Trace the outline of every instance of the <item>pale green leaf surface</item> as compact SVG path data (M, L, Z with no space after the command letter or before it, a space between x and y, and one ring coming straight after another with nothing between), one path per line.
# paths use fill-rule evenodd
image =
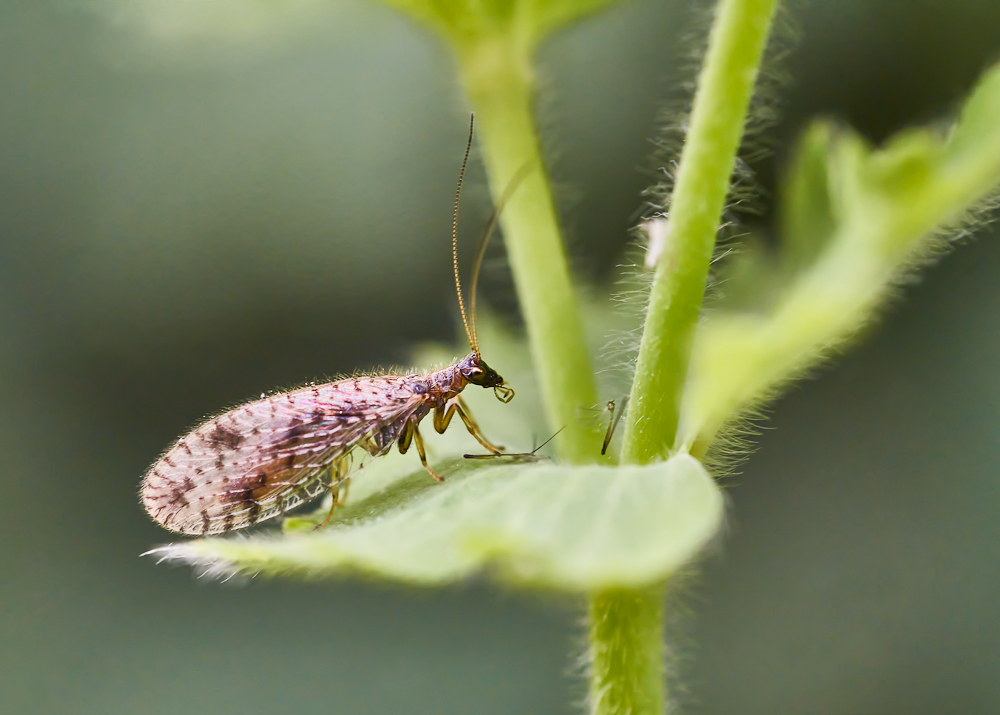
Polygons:
M566 466L549 463L464 467L441 486L417 472L343 509L332 527L309 534L202 539L168 546L152 552L164 558L188 562L212 572L319 577L358 573L422 585L444 584L484 571L504 581L573 592L632 586L658 581L690 560L720 528L724 504L720 490L698 461L686 454L664 462L639 467Z

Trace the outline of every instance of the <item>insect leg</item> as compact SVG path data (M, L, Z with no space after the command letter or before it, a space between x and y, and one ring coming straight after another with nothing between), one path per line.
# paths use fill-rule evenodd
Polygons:
M439 482L443 482L445 479L433 471L429 466L427 462L423 441L418 429L416 422L411 422L413 441L415 445L422 465L429 473L433 477Z
M397 444L400 453L405 454L408 450L413 439L417 428L416 422L410 421L408 420L402 432L398 438Z
M325 519L314 528L319 529L325 527L329 522L336 508L346 500L348 486L350 481L348 476L352 460L350 452L336 461L331 467L331 488L332 502L331 507ZM340 488L341 484L345 485L343 495L340 494Z
M490 442L483 434L479 426L469 411L463 400L459 397L456 402L456 409L467 429L486 449L497 455L501 454L502 450L498 447Z
M449 425L455 413L458 413L470 434L484 447L496 456L502 454L500 448L490 442L483 434L468 408L460 397L456 397L453 401L449 402L445 408L436 408L434 416L434 429L442 434Z
M397 442L400 453L405 454L410 447L411 443L415 444L421 463L426 470L439 482L443 482L445 479L433 471L429 466L426 459L426 455L422 438L418 430L418 421L412 419L407 421L406 425L399 437Z
M359 446L364 449L372 456L378 456L380 452L379 448L371 438L372 437L365 437L360 443L359 441Z

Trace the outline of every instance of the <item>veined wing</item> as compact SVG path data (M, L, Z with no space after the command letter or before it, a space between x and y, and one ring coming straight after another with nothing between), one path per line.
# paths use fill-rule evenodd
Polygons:
M322 493L329 485L328 468L368 437L381 455L389 450L410 416L425 408L420 396L409 389L406 377L386 376L353 378L278 394L242 406L207 421L177 441L147 472L142 485L142 500L149 514L164 527L185 534L211 534L247 527L286 511Z

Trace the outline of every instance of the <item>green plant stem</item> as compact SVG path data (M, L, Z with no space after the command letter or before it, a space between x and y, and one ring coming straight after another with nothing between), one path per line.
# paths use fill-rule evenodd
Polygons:
M591 711L594 715L662 715L665 705L663 620L664 602L664 589L660 584L639 590L616 590L593 594L589 604L590 681L589 688Z
M674 444L693 339L705 291L707 275L753 88L778 0L721 0L710 37L705 63L700 76L669 214L671 233L656 269L636 368L622 448L622 462L645 463L666 456Z
M461 46L459 56L462 78L476 114L478 133L493 195L499 197L520 169L527 165L536 166L506 204L501 219L512 270L543 395L548 423L553 431L562 429L555 442L561 458L574 463L599 461L601 438L599 427L581 419L582 410L592 407L597 401L592 368L584 337L579 305L574 292L532 113L534 84L529 51L512 37L500 36Z

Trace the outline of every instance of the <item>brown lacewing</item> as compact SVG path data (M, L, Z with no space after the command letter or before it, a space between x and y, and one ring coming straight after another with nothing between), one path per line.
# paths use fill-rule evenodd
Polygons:
M468 318L463 299L457 260L457 224L459 199L472 141L473 117L456 193L452 232L452 256L460 312L472 353L451 366L425 374L358 376L281 393L252 402L212 418L177 440L144 475L140 496L149 515L164 528L185 534L204 535L249 527L290 510L332 488L336 508L340 487L351 476L354 461L387 454L395 443L403 454L414 444L422 465L437 481L443 479L429 467L418 424L433 411L433 428L443 434L456 414L481 445L495 455L502 451L486 439L459 395L468 384L493 388L498 399L506 404L515 393L481 357L475 321L476 285L487 241L503 205L526 172L527 165L512 182L499 202L482 239L473 269Z

